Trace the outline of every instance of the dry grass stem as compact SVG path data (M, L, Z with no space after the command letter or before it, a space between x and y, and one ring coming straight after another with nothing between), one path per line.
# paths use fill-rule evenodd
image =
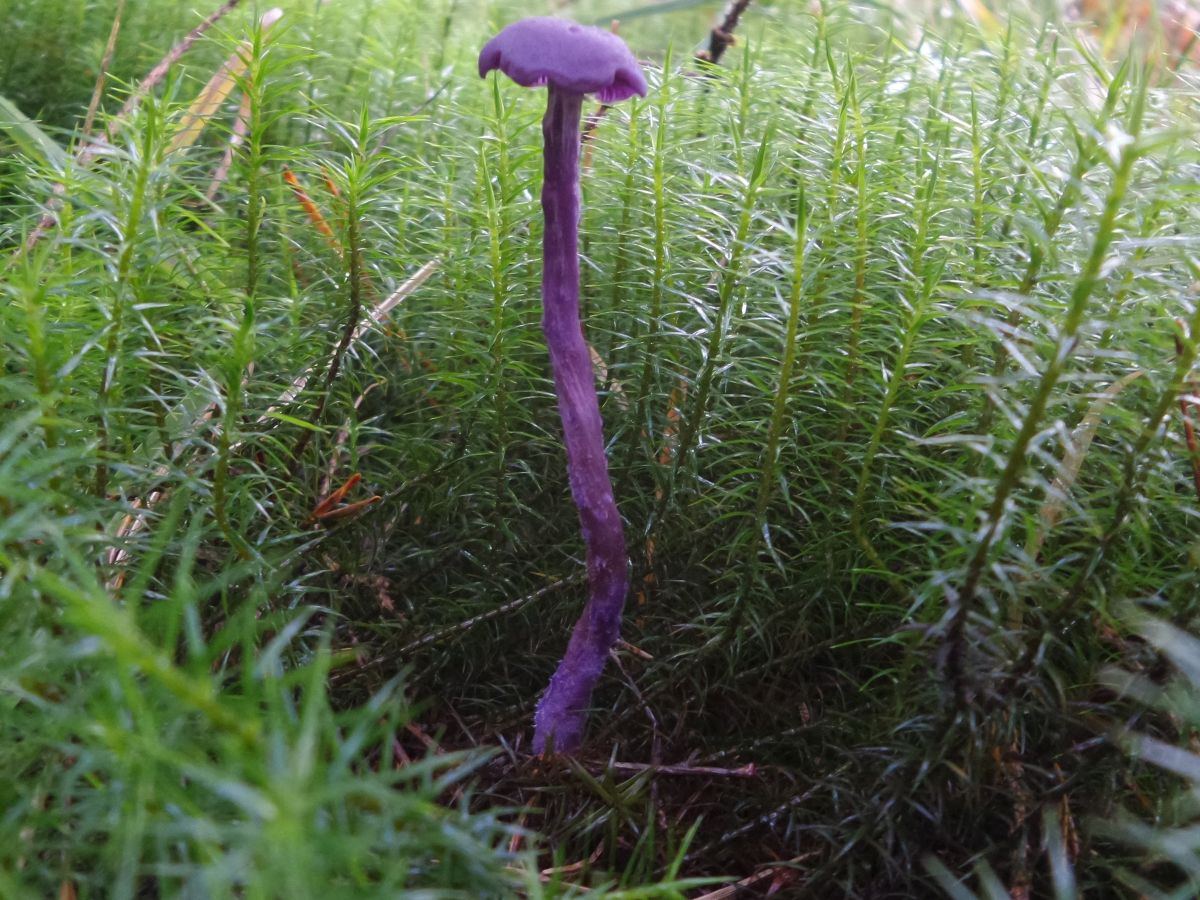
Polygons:
M81 130L83 140L86 141L91 135L96 114L102 101L108 73L115 51L125 5L125 0L118 0L116 11L99 68L96 81Z

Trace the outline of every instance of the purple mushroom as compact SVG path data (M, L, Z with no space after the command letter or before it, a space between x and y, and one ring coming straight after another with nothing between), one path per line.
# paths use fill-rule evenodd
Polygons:
M581 111L584 95L591 93L607 104L646 94L646 84L638 63L624 42L613 33L555 18L535 16L509 25L485 45L478 60L481 78L497 67L521 86L548 86L548 103L543 122L544 168L543 328L549 350L566 447L569 482L578 511L587 555L590 599L575 626L565 653L535 711L534 751L573 752L581 743L588 704L610 650L618 639L621 615L629 585L628 563L621 520L609 481L602 425L591 360L580 317L577 230L580 213L579 171Z

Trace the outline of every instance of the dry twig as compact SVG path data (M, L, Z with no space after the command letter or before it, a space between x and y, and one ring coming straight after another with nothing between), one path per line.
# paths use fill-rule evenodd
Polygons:
M648 764L624 762L610 762L605 764L605 768L621 771L634 772L651 772L657 774L681 776L695 776L737 778L755 778L759 774L756 764L752 763L736 768L727 768L681 764Z
M102 99L108 71L113 58L121 24L125 4L125 0L119 0L107 42L98 71L97 78L82 128L82 138L86 141L91 134L97 112Z
M731 0L725 11L721 22L711 30L708 48L699 50L696 54L696 58L713 65L717 65L725 51L735 43L734 31L738 24L741 16L750 4L750 0Z
M101 147L112 143L121 126L149 93L162 79L173 65L216 23L240 4L242 0L229 0L198 25L163 58L138 85L126 100L118 114L110 120L105 130L104 142L89 142L81 145L76 154L76 164L86 167L97 154ZM56 214L66 193L66 182L58 182L52 189L52 196L47 202L42 216L21 247L9 257L6 268L10 268L33 249L56 223Z
M793 881L799 872L793 866L819 855L819 851L811 851L787 861L786 865L777 864L768 866L741 880L700 896L695 900L730 900L743 896L746 889L753 887L769 878L772 879L772 888L767 891L768 896L775 892L774 885Z
M508 602L491 610L424 636L400 648L389 660L397 656L403 656L415 650L469 630L482 623L522 608L532 602L566 587L584 580L586 573L580 572L540 588L527 595ZM366 665L382 662L382 658L376 658L373 662Z
M1198 499L1200 499L1200 443L1197 439L1196 429L1192 412L1200 403L1197 399L1200 395L1200 384L1194 379L1189 378L1186 383L1186 392L1179 397L1179 403L1183 424L1186 446L1188 450L1193 474L1193 483ZM1175 347L1177 356L1183 354L1184 347L1181 335L1177 332L1175 336ZM1184 328L1183 323L1177 320L1179 327Z

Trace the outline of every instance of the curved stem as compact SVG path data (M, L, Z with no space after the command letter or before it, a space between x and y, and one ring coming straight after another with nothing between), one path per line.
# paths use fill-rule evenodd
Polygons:
M544 122L544 178L542 202L544 216L543 327L549 351L564 434L570 487L578 510L587 556L590 598L573 630L567 650L536 709L533 751L540 753L550 747L560 752L573 752L581 742L588 704L610 650L619 637L620 619L629 583L624 534L608 474L602 425L589 351L583 333L579 307L579 267L577 251L577 229L580 212L579 171L581 95L550 87Z

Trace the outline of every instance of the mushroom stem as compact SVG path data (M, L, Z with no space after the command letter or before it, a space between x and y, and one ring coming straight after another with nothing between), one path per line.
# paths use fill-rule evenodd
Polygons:
M624 536L608 473L602 424L590 356L580 316L577 231L580 214L579 169L582 94L550 86L544 124L544 177L542 204L544 216L543 329L549 350L566 448L569 483L578 512L586 550L590 598L572 633L568 647L535 712L534 752L541 753L550 747L559 752L573 752L581 743L588 705L609 653L619 638L620 621L629 582Z

